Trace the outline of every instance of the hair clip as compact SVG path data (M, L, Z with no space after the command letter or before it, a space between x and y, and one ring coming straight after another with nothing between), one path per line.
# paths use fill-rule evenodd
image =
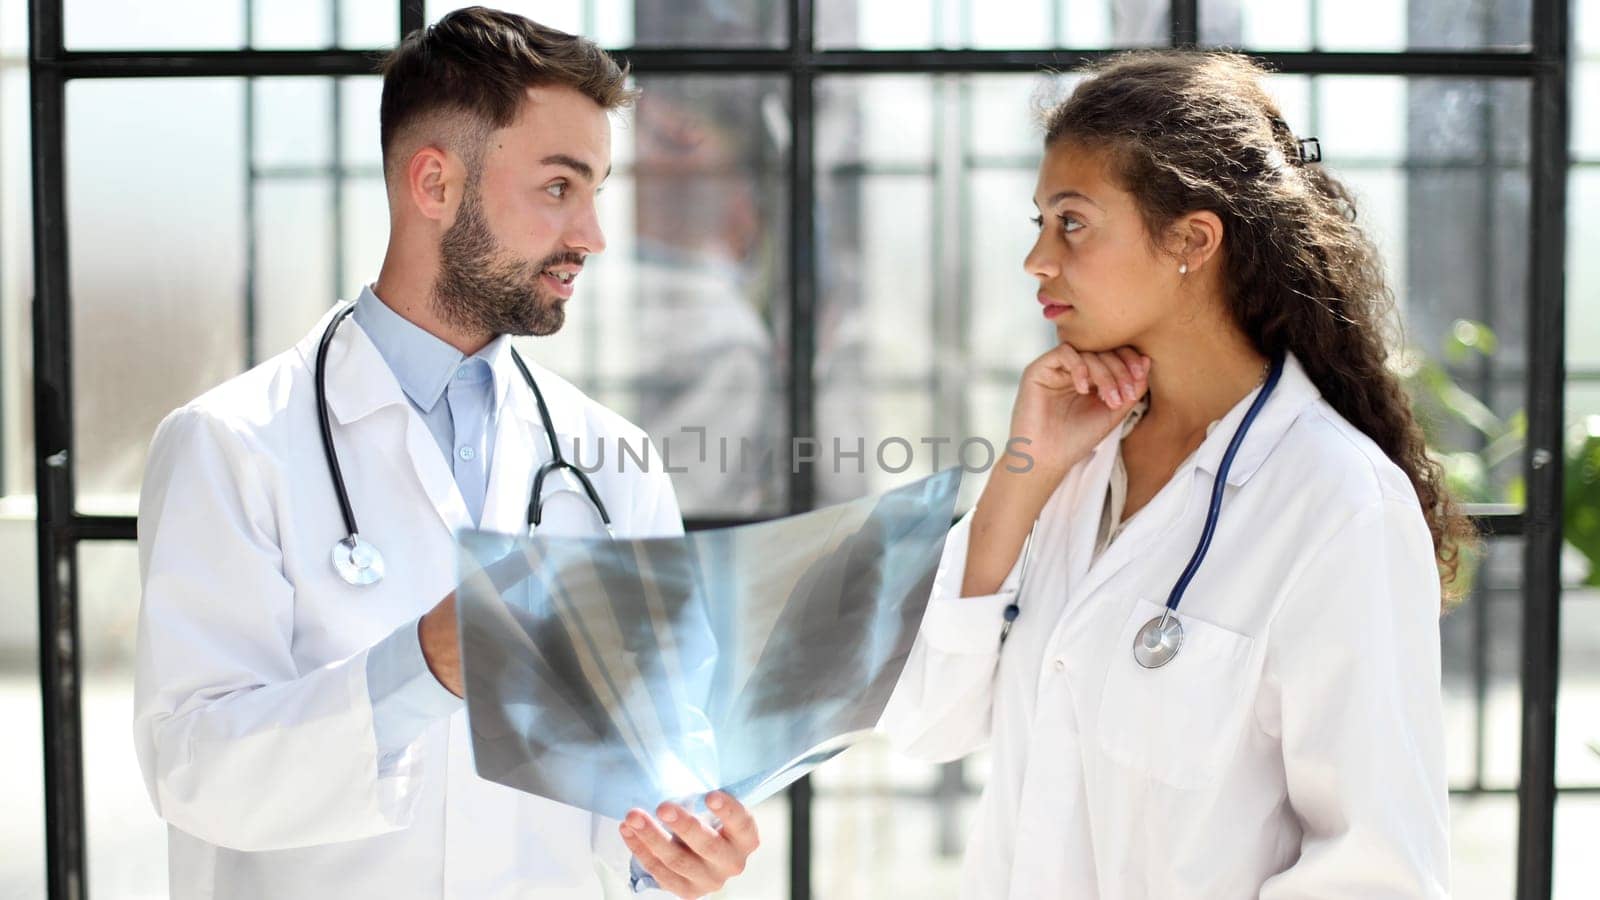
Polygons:
M1288 160L1296 165L1304 165L1310 163L1320 163L1322 159L1320 142L1316 137L1306 138L1295 138L1287 123L1280 116L1268 115L1267 119L1276 139L1279 136L1286 136L1297 144L1297 158Z

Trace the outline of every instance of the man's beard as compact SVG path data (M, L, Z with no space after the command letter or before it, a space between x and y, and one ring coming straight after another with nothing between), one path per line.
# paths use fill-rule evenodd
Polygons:
M489 229L476 185L467 187L457 217L440 241L440 270L433 287L433 304L443 319L455 327L472 334L551 335L564 324L564 299L550 294L541 283L542 272L549 266L565 263L582 263L583 255L571 252L557 253L535 265L503 251Z

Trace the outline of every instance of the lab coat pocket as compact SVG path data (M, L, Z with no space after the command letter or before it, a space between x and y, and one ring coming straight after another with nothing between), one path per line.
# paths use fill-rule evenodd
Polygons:
M1096 719L1099 745L1110 760L1175 788L1194 789L1214 783L1237 746L1251 707L1250 686L1255 679L1251 638L1186 615L1179 615L1184 631L1180 651L1163 667L1148 670L1137 663L1132 652L1139 629L1163 611L1164 605L1140 598L1117 632Z

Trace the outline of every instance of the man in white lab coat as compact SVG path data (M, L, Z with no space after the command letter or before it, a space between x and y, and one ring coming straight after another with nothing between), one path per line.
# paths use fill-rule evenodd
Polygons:
M600 897L609 883L695 896L716 890L741 870L758 841L752 816L732 797L711 794L716 830L669 803L654 811L666 828L638 809L621 824L482 780L475 775L464 711L454 603L456 529L517 532L524 526L535 468L550 458L551 436L564 448L648 444L642 432L535 363L530 372L548 402L554 434L548 435L533 395L512 361L507 334L549 334L559 328L585 258L605 247L594 199L610 168L609 112L631 100L622 70L591 43L510 15L477 8L459 11L406 39L385 64L381 128L391 219L389 246L378 280L359 296L349 322L325 316L298 346L174 411L156 432L141 495L139 537L143 589L136 684L135 743L151 799L167 823L173 898ZM677 502L660 460L607 467L591 476L619 537L681 533ZM328 427L359 536L381 552L387 572L376 584L351 585L334 569L329 552L348 532L318 423L317 350L331 327L323 374ZM543 487L543 531L603 534L597 509L572 481L553 476Z

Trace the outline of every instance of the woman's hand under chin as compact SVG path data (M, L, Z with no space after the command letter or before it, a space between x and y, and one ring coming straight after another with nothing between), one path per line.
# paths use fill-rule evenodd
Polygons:
M1030 463L994 467L973 514L961 597L994 594L1014 564L1035 519L1068 470L1103 440L1147 391L1151 361L1131 348L1083 353L1063 343L1038 358L1024 370L1013 407L1008 455L1023 455Z
M1129 346L1106 352L1080 352L1064 342L1039 357L1024 370L1013 407L1010 436L1020 451L1032 458L1035 472L1052 486L1075 464L1103 440L1147 391L1151 361Z

